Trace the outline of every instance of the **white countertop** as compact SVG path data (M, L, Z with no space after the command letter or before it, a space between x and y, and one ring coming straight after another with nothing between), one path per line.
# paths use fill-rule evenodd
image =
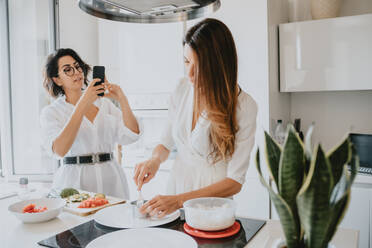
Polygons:
M256 247L265 248L273 248L273 244L275 244L277 240L284 237L281 226L280 222L276 220L268 220L264 227L255 235L253 239L249 242L245 248L258 248ZM342 229L342 228L337 230L337 231L331 242L336 248L358 248L359 231L354 230L350 229Z
M36 243L42 240L90 220L95 216L93 215L83 217L64 212L63 212L56 218L47 222L34 224L25 224L20 221L8 211L8 206L20 200L17 196L1 199L0 200L0 236L1 238L0 243L2 248L35 247L41 247ZM282 234L279 222L270 220L246 247L249 248L257 247L272 248L271 245L276 239L282 236ZM333 241L337 248L357 248L358 231L343 229L339 229L336 234ZM48 184L34 184L38 189L36 192L32 193L33 197L41 196L48 192ZM0 183L0 188L5 187L5 183Z
M368 187L371 187L372 189L372 175L364 174L359 173L356 177L354 183L354 185L358 184L358 185L362 184Z
M47 222L31 224L24 224L8 211L8 206L21 200L17 196L1 199L0 200L0 226L1 248L15 248L22 247L26 248L31 247L42 247L36 244L37 242L42 240L87 221L91 219L93 216L82 217L65 212L63 212L56 218ZM42 188L36 192L30 194L31 196L37 198L48 192L48 188L41 184L36 184L36 187ZM6 184L0 184L0 187L4 187Z

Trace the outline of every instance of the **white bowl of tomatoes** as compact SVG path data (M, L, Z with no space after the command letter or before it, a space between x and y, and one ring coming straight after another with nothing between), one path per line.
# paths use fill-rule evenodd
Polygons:
M21 201L13 204L8 207L8 210L24 223L37 223L47 221L52 219L58 216L61 212L66 203L65 200L58 198L40 198L38 199L33 199Z

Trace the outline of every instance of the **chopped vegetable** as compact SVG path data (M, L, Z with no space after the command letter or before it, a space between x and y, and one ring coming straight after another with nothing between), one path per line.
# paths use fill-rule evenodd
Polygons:
M63 198L66 198L73 195L78 194L80 193L75 189L73 188L66 188L64 189L63 189L61 193L60 192L60 196Z
M42 207L36 208L36 205L34 204L30 204L26 206L23 209L23 213L38 213L43 212L47 210L47 207L43 206L45 207Z
M87 193L83 193L79 194L75 194L71 196L70 195L67 199L67 203L81 202L88 199L89 197L90 199L90 195Z
M96 193L98 194L95 194L94 198L98 198L105 199L106 198L105 194L101 193Z
M79 208L92 208L101 206L109 203L108 200L100 198L89 198L81 203L78 207Z

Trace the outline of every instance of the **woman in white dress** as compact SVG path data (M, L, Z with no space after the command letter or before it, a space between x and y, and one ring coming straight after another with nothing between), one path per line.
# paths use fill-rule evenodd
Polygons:
M131 110L125 95L119 86L106 81L101 85L93 86L100 79L94 79L88 85L87 76L90 68L73 49L60 49L48 57L46 65L44 86L52 97L56 98L52 103L43 109L40 117L44 147L49 155L61 160L62 164L55 174L53 183L53 187L59 189L71 187L93 192L97 192L122 198L129 199L129 193L127 181L123 170L112 156L116 144L129 144L138 140L140 133L138 122ZM120 104L121 110L116 107L108 98L112 98ZM99 93L104 93L103 97L98 96ZM85 90L81 90L86 85Z
M187 200L200 197L231 197L240 191L245 178L249 163L251 151L254 145L257 109L256 103L248 94L241 90L237 82L237 54L232 35L226 25L215 19L206 19L191 28L186 35L184 41L184 58L188 79L181 81L170 99L168 124L165 128L160 144L155 147L150 159L136 165L134 179L140 191L143 184L149 182L156 174L161 163L167 159L170 151L175 146L177 150L177 155L171 170L168 186L168 195L159 195L148 201L140 210L160 217L182 207L183 203Z

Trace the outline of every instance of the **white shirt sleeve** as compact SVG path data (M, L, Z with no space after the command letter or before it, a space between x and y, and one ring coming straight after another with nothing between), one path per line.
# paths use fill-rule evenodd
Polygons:
M54 109L49 106L46 106L42 111L40 117L41 134L42 142L42 146L50 157L52 157L56 159L61 159L61 157L53 151L53 144L54 140L58 137L60 133L63 129L64 125L63 121L59 118L58 114Z
M115 135L116 139L115 141L120 144L125 145L133 143L137 141L143 134L143 125L141 121L136 117L135 117L137 121L139 128L139 134L136 133L131 130L124 125L122 114L122 111L117 107L109 100L105 99L109 107L109 114L111 114L115 119L115 127L116 133Z
M239 129L236 134L235 149L231 159L228 164L227 169L227 177L232 179L236 181L241 184L244 183L250 160L250 155L255 142L256 122L257 110L257 106L253 99L247 94L248 99L244 99L241 103L240 109L241 108L237 114Z

